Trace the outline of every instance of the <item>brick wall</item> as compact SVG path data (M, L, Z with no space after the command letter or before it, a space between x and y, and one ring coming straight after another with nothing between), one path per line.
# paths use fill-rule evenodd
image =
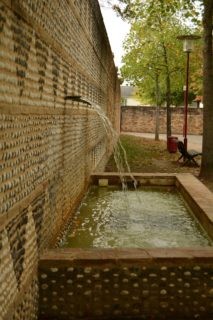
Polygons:
M126 132L134 132L155 133L155 117L156 107L131 107L121 107L121 131ZM203 126L203 109L188 108L188 134L202 134ZM184 114L184 108L172 108L172 133L179 134L183 134ZM166 109L161 107L160 112L160 133L166 133Z
M92 171L100 164L104 165L112 147L106 136L104 128L93 106L64 99L66 95L82 95L101 107L107 113L115 128L119 129L119 87L117 73L97 0L50 0L35 1L31 0L0 0L0 126L1 130L0 153L0 270L0 319L28 320L36 319L38 290L36 274L38 258L41 252L55 240L60 229L82 196Z
M173 319L204 319L212 319L212 300L213 290L211 284L213 254L211 248L196 249L190 248L180 248L124 249L120 248L95 250L89 249L68 249L50 251L42 256L39 265L40 289L40 319L44 320L49 319L53 320L82 319L160 319L164 320Z

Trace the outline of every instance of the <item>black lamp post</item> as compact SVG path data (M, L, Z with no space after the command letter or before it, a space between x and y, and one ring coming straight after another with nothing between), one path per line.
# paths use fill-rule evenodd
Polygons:
M183 41L183 51L186 52L187 56L186 67L186 82L184 88L184 126L183 130L184 144L186 151L187 149L187 131L188 129L187 124L188 106L188 102L189 82L189 62L190 52L194 51L193 50L193 41L199 39L200 37L201 36L193 35L181 35L183 36L179 36L176 38Z

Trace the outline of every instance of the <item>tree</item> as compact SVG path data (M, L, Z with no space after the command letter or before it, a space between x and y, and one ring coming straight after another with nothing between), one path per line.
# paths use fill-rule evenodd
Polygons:
M194 43L194 48L193 52L190 56L190 65L191 65L190 69L190 74L191 74L189 83L191 91L195 93L197 95L202 96L203 94L203 54L202 41L199 40ZM192 73L191 71L192 69Z
M213 14L213 0L203 0L204 8L203 18L204 36L204 44L203 55L204 59L203 72L203 98L204 108L203 131L203 153L201 167L201 176L213 180L213 126L212 128L213 122L213 45L212 36Z
M145 94L152 102L155 101L156 91L156 69L158 69L160 73L158 78L159 82L162 100L161 102L166 102L167 112L167 136L171 136L171 116L170 105L175 104L180 96L180 89L182 91L184 80L183 76L184 56L180 54L182 44L175 40L178 34L188 32L187 28L182 26L178 19L168 14L165 20L157 15L152 20L152 25L150 25L150 19L143 16L141 19L133 20L131 29L128 37L124 45L124 48L126 53L123 59L124 65L121 70L123 76L132 81L139 87L141 93Z
M203 34L203 96L204 108L203 131L203 154L200 175L209 179L213 180L213 131L212 127L213 113L213 45L212 37L213 11L213 0L200 0L196 1L192 0L145 0L118 0L114 7L116 11L120 13L123 17L128 19L136 17L135 13L139 13L147 6L150 17L157 11L159 15L163 17L169 12L174 13L178 10L181 10L181 14L186 17L191 18L191 20L195 22L202 8ZM200 7L196 6L199 1Z

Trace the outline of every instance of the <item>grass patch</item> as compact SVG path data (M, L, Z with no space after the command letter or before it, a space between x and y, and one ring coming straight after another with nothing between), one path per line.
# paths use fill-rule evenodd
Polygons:
M130 135L123 135L123 133L120 137L121 142L126 151L127 155L128 162L132 172L142 172L146 173L157 172L165 172L172 173L189 172L198 175L199 173L199 168L190 166L183 166L177 162L178 156L179 158L179 153L168 153L167 148L166 141L156 141L151 139L138 137ZM112 172L117 172L117 170L113 156L111 156L105 171Z

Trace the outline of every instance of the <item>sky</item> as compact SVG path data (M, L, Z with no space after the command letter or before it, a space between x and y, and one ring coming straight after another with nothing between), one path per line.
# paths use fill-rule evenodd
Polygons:
M128 32L130 28L130 26L119 17L116 14L112 9L108 8L101 7L101 10L103 17L108 36L111 46L112 51L114 55L114 57L115 65L120 68L122 64L121 59L122 61L122 56L124 52L122 48L122 44L124 40L124 39Z

